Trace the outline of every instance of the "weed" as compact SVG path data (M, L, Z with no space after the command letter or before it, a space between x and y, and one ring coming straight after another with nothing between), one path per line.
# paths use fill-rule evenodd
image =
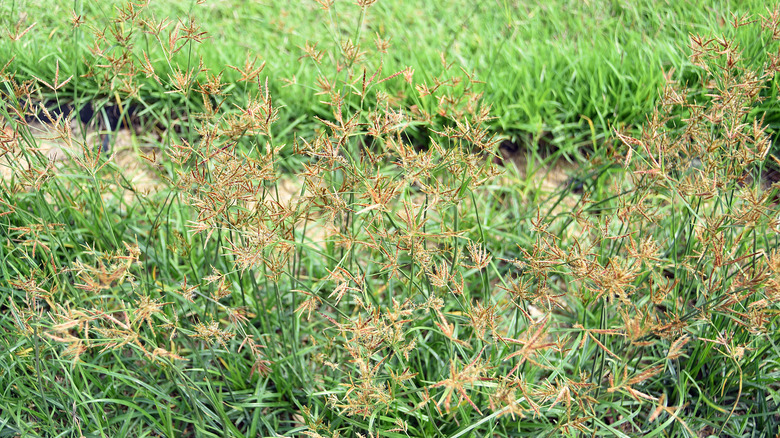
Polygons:
M290 137L280 93L264 73L267 64L251 57L215 72L198 55L209 36L193 18L159 18L148 2L121 4L104 27L94 27L87 71L67 75L55 59L52 75L27 81L7 67L3 70L2 157L10 175L2 179L0 259L3 345L0 428L10 434L28 436L228 435L387 436L666 435L777 433L777 325L779 272L777 190L764 176L772 162L770 133L759 111L779 66L773 54L760 69L730 38L690 37L690 53L704 89L676 83L670 73L657 106L641 130L615 129L615 142L596 148L577 179L584 182L576 194L569 183L548 194L529 177L525 189L534 195L516 203L511 171L498 166L499 142L482 82L442 54L437 68L387 67L395 41L365 31L378 4L317 1L316 9L332 39L301 44L300 68L316 71L310 84L288 79L289 88L311 87L326 108L310 118L315 129ZM156 149L143 155L165 185L157 194L137 191L98 141L73 127L68 115L43 111L67 159L52 161L33 134L36 94L45 86L56 98L88 78L123 108L134 99L165 120ZM779 32L776 12L758 20L774 51ZM161 104L147 102L142 90L153 82L163 89ZM84 31L83 17L75 10L69 22L75 33ZM759 26L752 18L734 17L734 28ZM14 35L20 41L36 30L19 26ZM229 94L240 87L245 101L228 101Z

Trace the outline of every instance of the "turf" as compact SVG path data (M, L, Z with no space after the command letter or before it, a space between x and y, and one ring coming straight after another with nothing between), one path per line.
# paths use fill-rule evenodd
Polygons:
M644 1L631 2L612 1L580 2L429 2L376 4L357 32L353 24L360 13L337 3L333 9L338 18L330 26L321 19L319 3L251 2L153 2L150 7L154 16L170 20L171 27L188 15L209 38L196 53L211 72L222 72L225 83L233 84L240 75L226 65L242 66L248 56L266 63L262 75L271 79L270 86L282 107L282 117L288 127L286 141L297 131L310 132L315 128L300 116L327 113L312 85L320 74L333 71L308 68L299 61L307 42L326 50L360 32L390 40L394 50L380 63L385 72L394 72L411 65L418 80L429 83L442 72L442 56L485 83L482 90L496 118L492 123L493 130L527 146L541 139L558 147L581 146L606 139L612 127L640 125L655 104L666 71L683 80L693 81L686 55L689 34L728 35L735 33L728 25L734 15L766 13L763 1L730 2ZM0 57L14 60L10 67L22 77L53 77L55 60L59 60L63 77L85 74L84 67L104 62L88 52L94 41L88 26L104 27L122 2L53 2L4 0L0 5L6 35L14 35L35 24L24 40L0 39ZM137 97L147 108L146 117L163 119L181 103L166 102L167 84L146 80ZM95 100L100 103L115 101L104 85L85 77L59 93L80 102ZM136 31L134 37L141 38L136 51L146 51L155 68L168 69L160 48ZM755 42L755 29L740 35L751 54L760 55L762 45ZM421 103L399 83L387 85L388 94L404 93L407 106ZM229 104L246 102L245 90L239 86L228 86ZM180 64L194 65L198 59L191 53L180 53ZM70 22L75 12L85 21L84 27L73 30ZM772 109L770 113L772 126L780 119ZM370 65L380 67L376 57Z

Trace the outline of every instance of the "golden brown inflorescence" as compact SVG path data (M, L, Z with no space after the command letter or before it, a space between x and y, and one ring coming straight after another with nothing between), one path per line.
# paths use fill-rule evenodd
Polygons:
M128 225L120 233L109 227L103 240L78 247L58 241L71 224L37 219L22 201L39 190L100 223L111 222L112 201L106 193L128 185L111 174L113 158L73 133L69 120L43 111L73 160L56 165L36 147L24 115L39 114L28 102L41 85L56 93L74 78L62 78L58 63L53 77L20 82L4 68L0 80L9 86L13 128L0 130L0 158L10 163L14 178L3 179L0 218L15 249L35 270L8 283L15 293L9 301L19 335L44 337L50 349L77 362L109 350L139 360L144 366L213 367L212 379L240 369L229 356L248 357L247 378L276 374L295 383L290 393L317 405L322 417L302 407L308 436L339 435L323 418L347 417L386 432L412 434L431 421L450 431L492 415L502 421L545 417L554 431L594 433L602 425L650 429L662 416L690 432L686 396L669 387L681 369L709 373L714 359L722 366L720 395L704 398L721 417L706 420L723 424L744 405L743 382L763 364L761 355L776 327L780 294L777 187L762 177L772 160L770 133L755 109L780 66L774 53L758 71L744 59L737 44L725 38L691 37L691 61L701 76L701 90L669 81L641 131L619 130L609 156L593 159L601 179L580 196L563 187L557 199L570 198L572 208L531 204L527 215L496 224L484 219L500 168L496 163L498 141L489 128L490 108L482 99L482 83L441 56L439 74L424 82L411 66L387 73L383 61L392 48L390 36L365 37L361 31L375 1L358 1L356 37L302 45L299 62L322 73L311 87L321 99L314 134L295 137L292 145L279 144L280 105L258 59L247 57L242 66L212 73L198 60L181 64L180 52L196 47L208 37L193 20L156 19L143 4L127 3L116 11L116 21L95 32L90 52L97 60L85 74L119 100L137 97L146 79L166 86L171 97L203 101L180 122L184 130L169 129L159 176L167 182L165 201L136 197L148 216L137 227L145 242L132 242ZM138 45L141 37L158 42L171 69L164 75ZM245 102L229 102L224 79L230 73L247 90ZM395 82L419 104L405 107L383 87ZM778 14L760 20L771 38L778 39ZM333 1L317 0L340 36ZM67 175L71 171L86 175L85 182ZM688 361L708 362L699 369ZM750 25L737 17L735 27Z

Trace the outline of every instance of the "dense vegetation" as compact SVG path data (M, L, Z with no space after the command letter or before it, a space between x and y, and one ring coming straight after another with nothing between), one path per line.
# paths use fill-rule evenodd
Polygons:
M314 436L765 436L780 434L780 331L780 268L777 166L773 140L777 126L780 15L757 2L697 4L684 2L395 2L318 0L310 2L75 2L0 1L0 436Z

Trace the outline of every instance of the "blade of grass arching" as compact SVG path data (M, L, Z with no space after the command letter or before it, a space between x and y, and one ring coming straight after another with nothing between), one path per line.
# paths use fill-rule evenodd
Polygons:
M277 399L281 399L280 394L271 394L270 391L265 391L271 379L266 378L264 384L259 384L262 378L258 378L258 382L255 386L254 392L252 394L253 398L248 397L250 394L247 394L246 400L233 404L237 407L251 412L251 418L246 436L257 436L259 424L262 420L263 425L271 432L278 429L270 427L265 415L263 415L263 411L273 408L287 408L291 406L289 402L282 401L270 402L264 402L265 398L276 396Z
M509 405L505 407L496 411L491 414L480 419L472 424L461 427L455 434L450 436L450 438L458 438L462 436L474 436L472 435L466 435L468 434L482 425L491 422L511 408ZM517 399L514 403L517 404L521 403L525 400L525 396Z
M16 420L12 424L12 426L7 429L9 433L15 433L19 436L26 436L39 437L46 436L47 432L51 436L55 435L60 432L57 428L44 426L39 426L45 422L45 418L40 417L41 413L35 409L35 406L29 406L14 400L15 403L8 406L3 413L8 412L7 418ZM41 429L45 430L43 434L38 433Z
M181 396L177 398L177 401L183 404L185 409L189 409L189 411L178 413L177 417L181 423L191 425L199 430L205 430L206 427L205 420L206 413L199 409L200 405L197 400L197 394L200 390L196 383L189 376L187 372L193 373L199 371L195 369L182 370L174 365L170 368L173 372L173 375L167 375L169 381L174 383L175 392L181 390ZM180 427L177 429L186 429L186 427ZM193 413L195 418L191 417Z
M43 404L42 409L42 413L44 414L49 426L54 426L53 419L52 420L53 415L49 414L51 407L49 404L49 398L45 393L43 381L43 372L45 368L42 364L41 345L39 334L39 328L37 324L33 324L33 333L31 334L35 357L35 371L40 398L40 402Z
M8 380L9 385L3 387L0 397L0 402L4 407L3 422L7 424L14 420L7 430L29 433L27 429L33 430L33 426L57 430L51 417L47 418L41 408L41 403L48 403L45 394L41 392L42 387L31 373L35 366L36 357L29 355L33 348L29 347L30 343L20 338L15 346L11 349L7 350L9 354L3 357L14 358L12 363L4 368L5 372L0 375L0 381ZM31 403L23 403L27 399ZM10 330L16 330L13 326Z
M190 401L198 417L198 423L193 423L193 426L202 433L210 433L207 429L217 430L221 430L221 426L219 423L219 415L213 411L213 409L205 404L201 398L205 398L208 402L208 397L205 392L201 387L204 383L199 383L194 386L197 392L187 395L191 395ZM198 371L203 371L202 369Z
M155 403L154 406L160 419L161 423L164 428L162 432L165 436L172 436L181 435L182 431L176 430L174 427L173 422L175 414L173 411L173 403Z
M88 423L93 429L97 427L101 436L108 437L115 435L111 430L111 420L115 420L113 415L108 415L106 410L115 408L111 404L101 403L89 403L95 398L112 397L111 385L112 379L105 379L91 373L91 369L85 367L73 366L72 362L60 361L60 369L70 387L67 393L72 394L70 398L73 402L73 412L77 409L82 413L81 418L89 418L93 419Z
M11 422L12 418L10 415L4 418L0 418L0 430L7 430L15 432L18 432L18 430L14 430L9 424Z
M146 419L148 421L148 425L160 432L164 431L165 429L161 423L144 409L140 406L133 402L124 398L95 398L79 403L80 405L99 404L114 404L123 406L132 410L131 412L136 412ZM125 417L131 413L129 413L124 416L117 417L123 424L127 419Z
M222 393L215 390L209 378L205 378L205 385L207 390L202 393L207 398L219 419L214 418L215 422L220 419L221 424L215 423L217 430L220 430L228 436L244 437L234 424L233 420L228 415L225 409L228 404L223 398ZM234 398L232 394L230 398Z

